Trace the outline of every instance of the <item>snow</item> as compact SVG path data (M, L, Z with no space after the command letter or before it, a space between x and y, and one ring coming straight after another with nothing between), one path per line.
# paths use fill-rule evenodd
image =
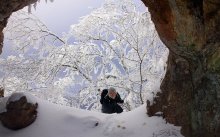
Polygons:
M20 100L21 97L26 96L27 100L27 102L35 104L36 103L36 99L34 97L27 93L21 92L15 92L17 93L13 93L9 98L7 102L7 104L10 102L14 102Z
M34 97L30 95L27 96L32 100L34 98L39 103L38 110L38 116L35 122L31 125L26 128L16 131L9 130L0 125L0 137L74 137L72 136L79 137L183 137L180 133L180 127L176 127L170 124L168 124L160 117L148 117L146 114L146 105L143 105L132 111L128 112L124 112L120 114L106 114L84 110L63 106L56 105L40 99ZM2 101L7 99L3 98L0 99L0 103L1 107L5 101ZM24 94L27 95L27 93Z

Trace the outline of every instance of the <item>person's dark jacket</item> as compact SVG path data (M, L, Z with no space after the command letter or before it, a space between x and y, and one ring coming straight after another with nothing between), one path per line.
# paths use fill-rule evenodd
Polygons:
M103 104L103 101L105 97L108 93L108 89L103 89L101 95L100 103Z
M121 98L119 94L117 93L116 97L115 98L115 99L110 98L107 94L102 100L102 112L105 113L111 114L112 113L119 113L123 112L123 109L116 103L124 103L124 102ZM100 101L101 103L101 100Z

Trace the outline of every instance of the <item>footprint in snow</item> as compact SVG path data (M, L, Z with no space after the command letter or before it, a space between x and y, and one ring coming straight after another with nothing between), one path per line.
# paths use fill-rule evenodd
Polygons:
M99 119L95 117L90 116L88 117L84 117L82 120L83 125L84 125L89 128L94 128L98 126L100 122L100 119Z

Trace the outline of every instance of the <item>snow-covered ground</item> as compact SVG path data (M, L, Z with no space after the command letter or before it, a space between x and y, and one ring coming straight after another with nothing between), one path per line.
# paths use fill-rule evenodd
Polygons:
M83 110L67 107L56 105L43 100L36 98L39 105L38 110L38 117L34 123L28 127L20 130L16 131L9 130L5 128L0 124L0 137L183 137L180 133L180 127L176 127L170 124L166 124L166 123L162 118L158 117L148 117L146 113L146 105L142 105L142 106L130 112L124 112L120 114L103 114L98 112L94 112ZM0 99L0 109L4 109L2 107L4 103L6 98ZM30 95L27 96L30 97Z

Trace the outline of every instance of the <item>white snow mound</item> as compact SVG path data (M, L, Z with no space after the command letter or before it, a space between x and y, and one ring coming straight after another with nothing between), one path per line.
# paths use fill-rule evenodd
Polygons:
M183 137L180 133L180 127L176 127L170 124L167 124L162 118L158 117L148 117L146 114L146 105L142 105L142 106L130 112L124 112L120 114L106 114L77 109L53 104L34 97L25 93L23 93L27 96L28 100L36 100L38 103L38 116L35 122L31 125L26 128L17 131L13 131L5 128L0 124L0 137ZM5 104L5 97L0 100L0 108ZM20 93L19 96L12 98L12 100L16 100L20 97Z

